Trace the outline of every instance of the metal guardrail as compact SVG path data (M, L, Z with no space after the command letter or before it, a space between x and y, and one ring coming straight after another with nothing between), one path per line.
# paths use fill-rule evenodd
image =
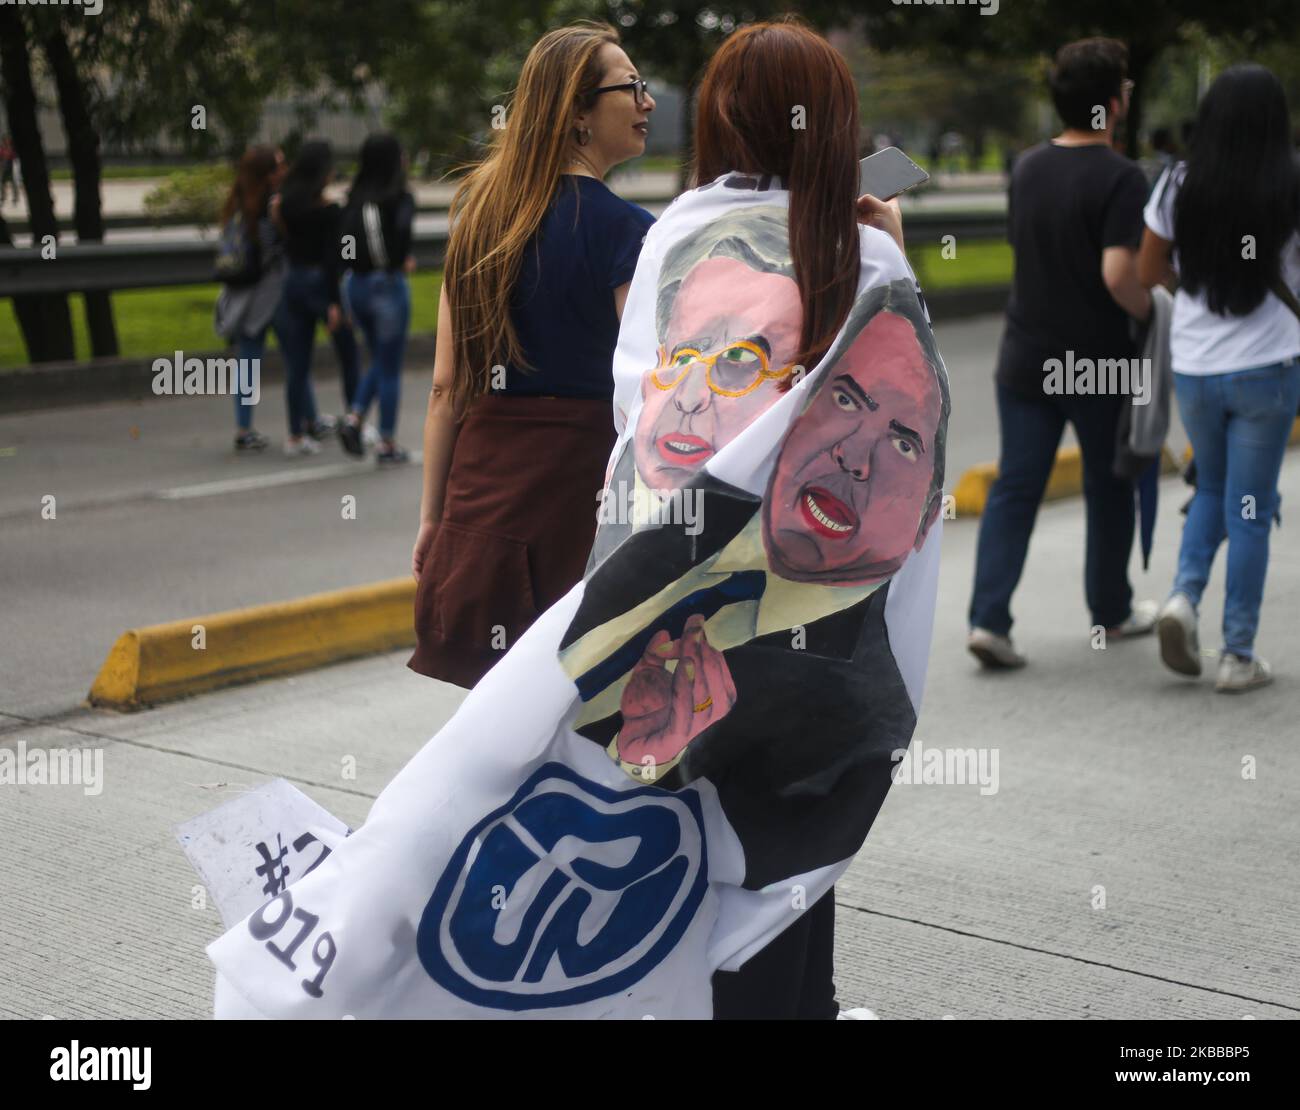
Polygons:
M54 258L44 259L39 248L0 248L0 298L27 293L67 293L169 287L212 283L214 279L215 241L172 242L151 243L60 245ZM909 245L939 244L945 235L953 235L958 242L1005 239L1006 219L1004 213L910 213L904 219ZM440 268L445 262L447 232L428 231L414 235L413 252L420 268Z
M0 298L26 293L64 293L186 286L215 282L214 271L216 243L212 241L117 244L59 245L55 258L43 259L39 248L0 249ZM439 268L446 258L446 233L438 232L415 235L412 252L421 268Z

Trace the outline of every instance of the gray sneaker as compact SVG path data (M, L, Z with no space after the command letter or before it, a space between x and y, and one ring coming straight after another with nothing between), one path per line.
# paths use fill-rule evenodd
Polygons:
M976 627L970 630L967 643L968 651L978 659L983 667L990 669L1016 669L1024 666L1027 661L1023 655L1017 652L1008 636L996 634L986 629Z
M1202 665L1197 627L1197 615L1190 601L1184 594L1174 592L1161 608L1156 623L1156 629L1159 641L1161 658L1167 667L1180 674L1197 678L1202 672Z
M1220 659L1215 686L1216 691L1224 693L1243 693L1272 683L1272 672L1267 662L1257 656L1251 659L1244 659L1231 653L1224 652Z

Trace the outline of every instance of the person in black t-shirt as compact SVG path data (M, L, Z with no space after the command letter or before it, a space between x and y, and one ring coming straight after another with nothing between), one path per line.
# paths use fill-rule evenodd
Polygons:
M1093 624L1114 638L1151 632L1157 610L1154 601L1133 605L1127 567L1135 528L1132 483L1112 474L1118 420L1128 395L1085 393L1073 385L1097 389L1072 374L1079 360L1128 359L1138 354L1129 330L1129 317L1147 318L1151 294L1137 281L1136 260L1148 183L1138 167L1111 149L1115 127L1125 113L1129 92L1126 48L1116 40L1094 38L1072 43L1059 50L1050 77L1051 94L1065 129L1055 139L1028 150L1017 159L1008 191L1008 230L1015 257L1015 270L996 373L1001 443L998 475L981 518L968 648L986 667L1019 667L1026 661L1010 641L1010 600L1022 572L1030 535L1067 420L1074 426L1082 454L1087 520L1085 593Z

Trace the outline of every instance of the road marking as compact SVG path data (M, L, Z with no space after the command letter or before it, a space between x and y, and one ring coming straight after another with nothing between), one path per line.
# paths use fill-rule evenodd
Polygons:
M164 500L178 500L222 495L235 492L274 487L361 473L371 473L379 469L378 463L346 462L312 467L297 471L277 472L209 482L154 491L146 496ZM422 451L410 452L410 466L422 462Z
M187 500L282 486L352 475L371 475L380 469L377 463L368 460L364 462L349 462L317 466L293 471L276 472L149 491L127 491L111 494L89 501L58 505L63 512L92 510L151 500ZM30 509L25 508L0 511L0 520L29 515ZM422 451L412 451L408 465L419 465L422 461Z

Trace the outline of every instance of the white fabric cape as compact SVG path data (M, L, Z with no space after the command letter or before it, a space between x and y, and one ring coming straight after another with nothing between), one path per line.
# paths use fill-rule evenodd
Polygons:
M708 1018L712 1012L710 978L715 969L736 969L834 884L866 829L839 859L747 889L746 850L707 777L672 788L633 781L604 748L573 728L583 705L559 658L560 643L584 599L584 581L540 618L378 797L365 823L314 869L209 946L218 974L217 1015L302 1018L519 1017ZM644 374L659 360L655 318L660 264L673 245L712 221L755 205L785 209L789 195L774 182L736 189L720 180L679 197L648 232L628 298L614 362L616 443L610 471L629 443L640 408ZM884 612L889 645L913 712L921 700L935 599L941 526L936 523L916 553L893 575ZM783 436L840 345L707 462L709 476L761 499ZM859 296L891 282L916 287L905 257L884 233L863 226Z

